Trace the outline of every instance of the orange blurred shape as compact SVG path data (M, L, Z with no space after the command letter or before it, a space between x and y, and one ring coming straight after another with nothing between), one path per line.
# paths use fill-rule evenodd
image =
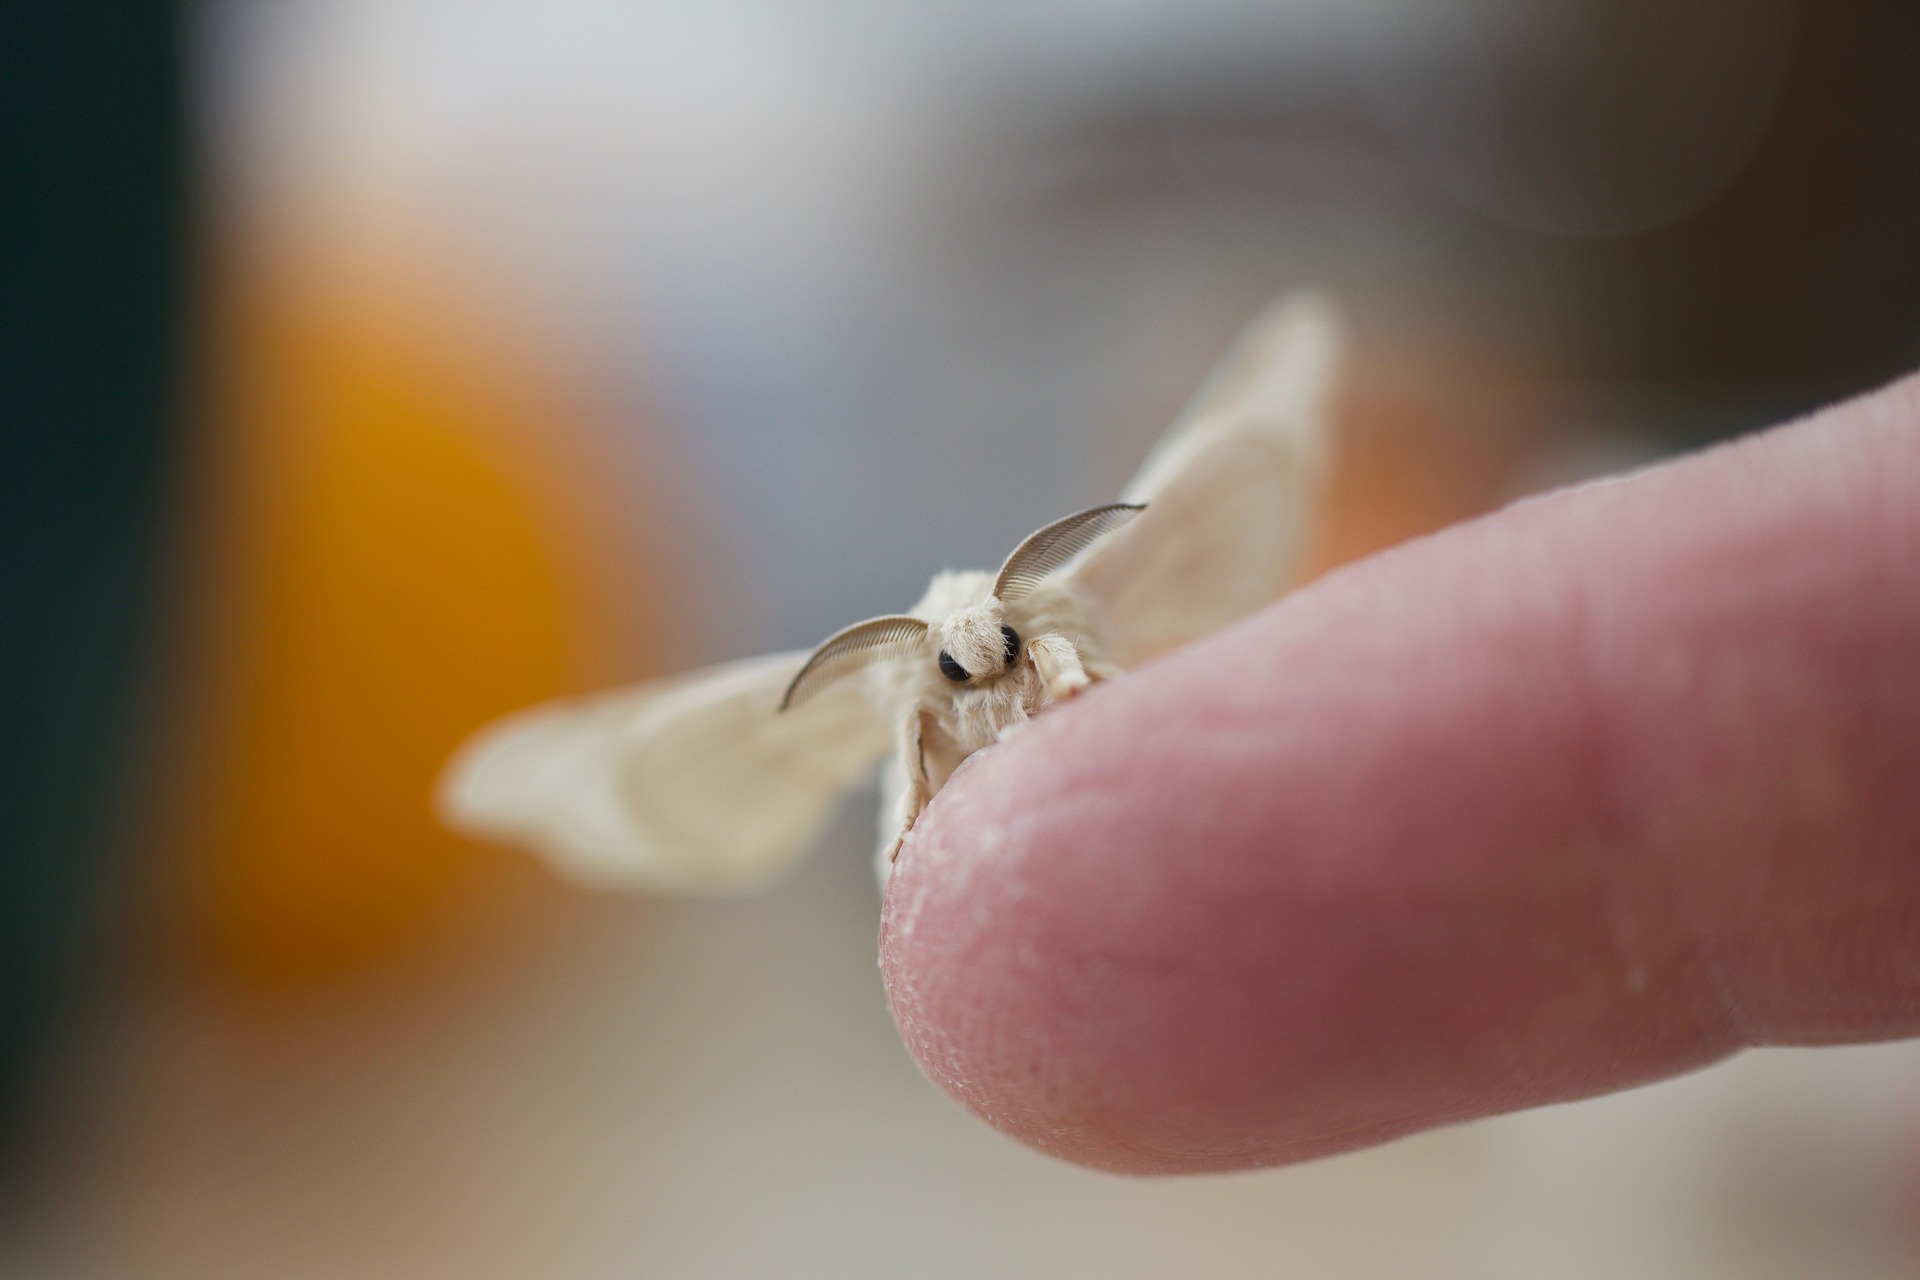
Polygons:
M1552 390L1567 381L1556 356L1532 334L1514 332L1505 318L1418 294L1368 308L1353 321L1355 348L1333 413L1340 430L1324 522L1307 567L1307 578L1494 509L1514 496L1513 480L1545 437L1541 426L1567 416Z
M215 425L203 441L207 606L191 625L194 698L203 727L181 810L190 917L230 973L255 983L311 982L380 961L459 913L511 855L474 848L439 827L429 807L435 777L460 739L498 714L609 675L593 652L615 633L607 604L620 518L587 448L562 370L542 364L535 344L474 322L487 306L437 287L418 269L323 272L264 256L244 264L215 319L211 401Z

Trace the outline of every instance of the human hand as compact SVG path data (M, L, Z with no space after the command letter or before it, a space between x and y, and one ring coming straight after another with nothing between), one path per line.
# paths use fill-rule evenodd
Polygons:
M1750 1045L1842 1043L1920 1034L1920 377L1805 421L1639 474L1535 499L1331 574L1245 623L1055 710L957 775L926 811L891 877L882 927L882 965L899 1029L929 1075L975 1113L1029 1144L1087 1165L1141 1172L1230 1169L1298 1161L1481 1115L1620 1089L1695 1068Z

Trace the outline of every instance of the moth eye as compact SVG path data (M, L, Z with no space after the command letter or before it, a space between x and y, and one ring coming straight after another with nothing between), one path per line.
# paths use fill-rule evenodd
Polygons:
M941 650L938 656L939 667L942 674L949 680L955 683L966 683L970 677L968 672L945 650Z
M1001 629L1004 641L1005 664L1010 667L1017 661L1021 645L1021 638L1017 632L1009 626L1002 625Z

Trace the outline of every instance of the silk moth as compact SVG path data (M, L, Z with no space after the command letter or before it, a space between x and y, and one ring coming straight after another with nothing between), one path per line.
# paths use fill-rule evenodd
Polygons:
M483 730L458 751L440 783L439 810L454 828L531 845L572 878L592 884L709 892L750 890L777 878L807 851L841 795L886 759L878 868L883 881L921 811L964 759L1093 685L1275 600L1291 582L1315 517L1331 454L1327 402L1340 340L1332 309L1315 294L1282 297L1249 325L1116 502L1071 515L1025 538L996 572L941 572L911 610L846 627L809 653L781 653L530 709Z

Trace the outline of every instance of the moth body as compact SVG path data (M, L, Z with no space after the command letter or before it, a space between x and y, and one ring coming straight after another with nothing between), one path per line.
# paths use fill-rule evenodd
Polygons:
M883 857L891 863L921 810L967 756L1022 728L1034 716L1120 670L1105 659L1070 589L1045 581L1028 594L1007 602L994 594L995 574L947 571L935 576L925 596L907 615L928 623L923 642L895 656L875 661L866 682L877 709L894 720L897 782L883 816Z
M947 571L937 575L925 596L909 613L930 623L926 645L913 653L874 665L875 698L883 708L906 708L925 715L966 754L987 746L1043 709L1077 692L1087 682L1070 674L1076 667L1093 679L1119 673L1101 657L1098 644L1069 593L1054 588L1008 604L991 596L992 573ZM939 654L946 653L969 677L959 683L943 672Z
M780 654L529 710L485 730L461 749L443 777L439 807L456 828L533 844L563 871L583 881L701 891L749 890L777 876L804 852L840 794L885 761L879 869L883 880L919 815L962 762L1097 683L1273 601L1294 578L1330 460L1326 405L1339 340L1330 308L1310 294L1279 300L1249 326L1117 501L1060 519L1023 539L997 571L942 571L911 611L852 624L807 653Z

